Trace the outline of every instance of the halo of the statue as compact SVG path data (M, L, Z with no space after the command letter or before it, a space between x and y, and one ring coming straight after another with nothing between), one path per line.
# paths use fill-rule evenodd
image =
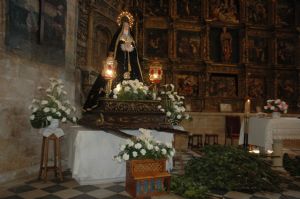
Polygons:
M129 24L130 27L131 29L134 23L134 18L132 14L130 12L126 11L122 11L119 15L117 19L117 22L120 27L121 25L124 21L125 19Z

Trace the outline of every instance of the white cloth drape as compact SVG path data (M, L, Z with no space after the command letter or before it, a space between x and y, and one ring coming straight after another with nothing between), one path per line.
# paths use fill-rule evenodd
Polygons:
M249 126L248 143L254 145L262 147L267 151L272 149L273 140L294 139L300 139L300 119L296 118L277 118L275 119L267 118L251 117L249 120ZM244 138L244 121L241 126L239 144L243 144Z
M119 153L119 149L120 145L125 143L125 139L111 134L103 131L95 131L82 129L77 130L70 136L69 141L70 146L69 153L69 166L72 170L72 174L75 179L81 184L95 184L107 182L124 181L125 179L125 162L119 163L112 158ZM163 132L151 131L154 138L163 142L168 142L172 143L173 139L173 134ZM138 135L141 133L137 130L122 130L126 133L132 135ZM168 169L172 168L172 162L173 161L169 160L167 165Z

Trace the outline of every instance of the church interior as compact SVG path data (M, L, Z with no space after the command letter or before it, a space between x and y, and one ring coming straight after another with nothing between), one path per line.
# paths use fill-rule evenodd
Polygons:
M0 0L0 199L93 199L97 198L112 199L142 198L191 199L219 198L238 199L300 199L300 55L300 1L296 0Z

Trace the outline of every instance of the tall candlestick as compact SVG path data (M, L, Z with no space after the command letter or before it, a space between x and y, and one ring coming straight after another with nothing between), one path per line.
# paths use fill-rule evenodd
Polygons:
M250 99L246 99L248 100L245 102L245 105L244 109L245 113L250 113L251 106L251 102Z

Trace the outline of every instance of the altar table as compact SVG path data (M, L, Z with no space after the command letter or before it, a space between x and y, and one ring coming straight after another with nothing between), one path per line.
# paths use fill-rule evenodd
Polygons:
M125 162L119 163L113 159L113 156L117 155L119 151L120 145L125 143L126 139L117 136L103 131L97 131L85 129L81 129L83 127L73 128L74 131L69 139L69 160L68 164L72 171L73 178L77 180L79 184L83 185L86 184L97 184L104 183L121 181L125 181ZM173 134L164 132L152 131L153 139L159 140L163 142L173 142ZM137 136L141 133L137 130L121 130L128 134ZM168 160L167 164L167 168L170 169L172 168L172 160Z
M281 141L287 139L300 139L300 119L296 118L291 118L285 117L273 119L271 118L249 117L248 136L248 144L258 146L264 148L265 151L270 150L274 150L274 156L280 156L280 158L274 162L274 166L282 166L282 145ZM243 144L244 140L244 121L241 126L239 144Z

